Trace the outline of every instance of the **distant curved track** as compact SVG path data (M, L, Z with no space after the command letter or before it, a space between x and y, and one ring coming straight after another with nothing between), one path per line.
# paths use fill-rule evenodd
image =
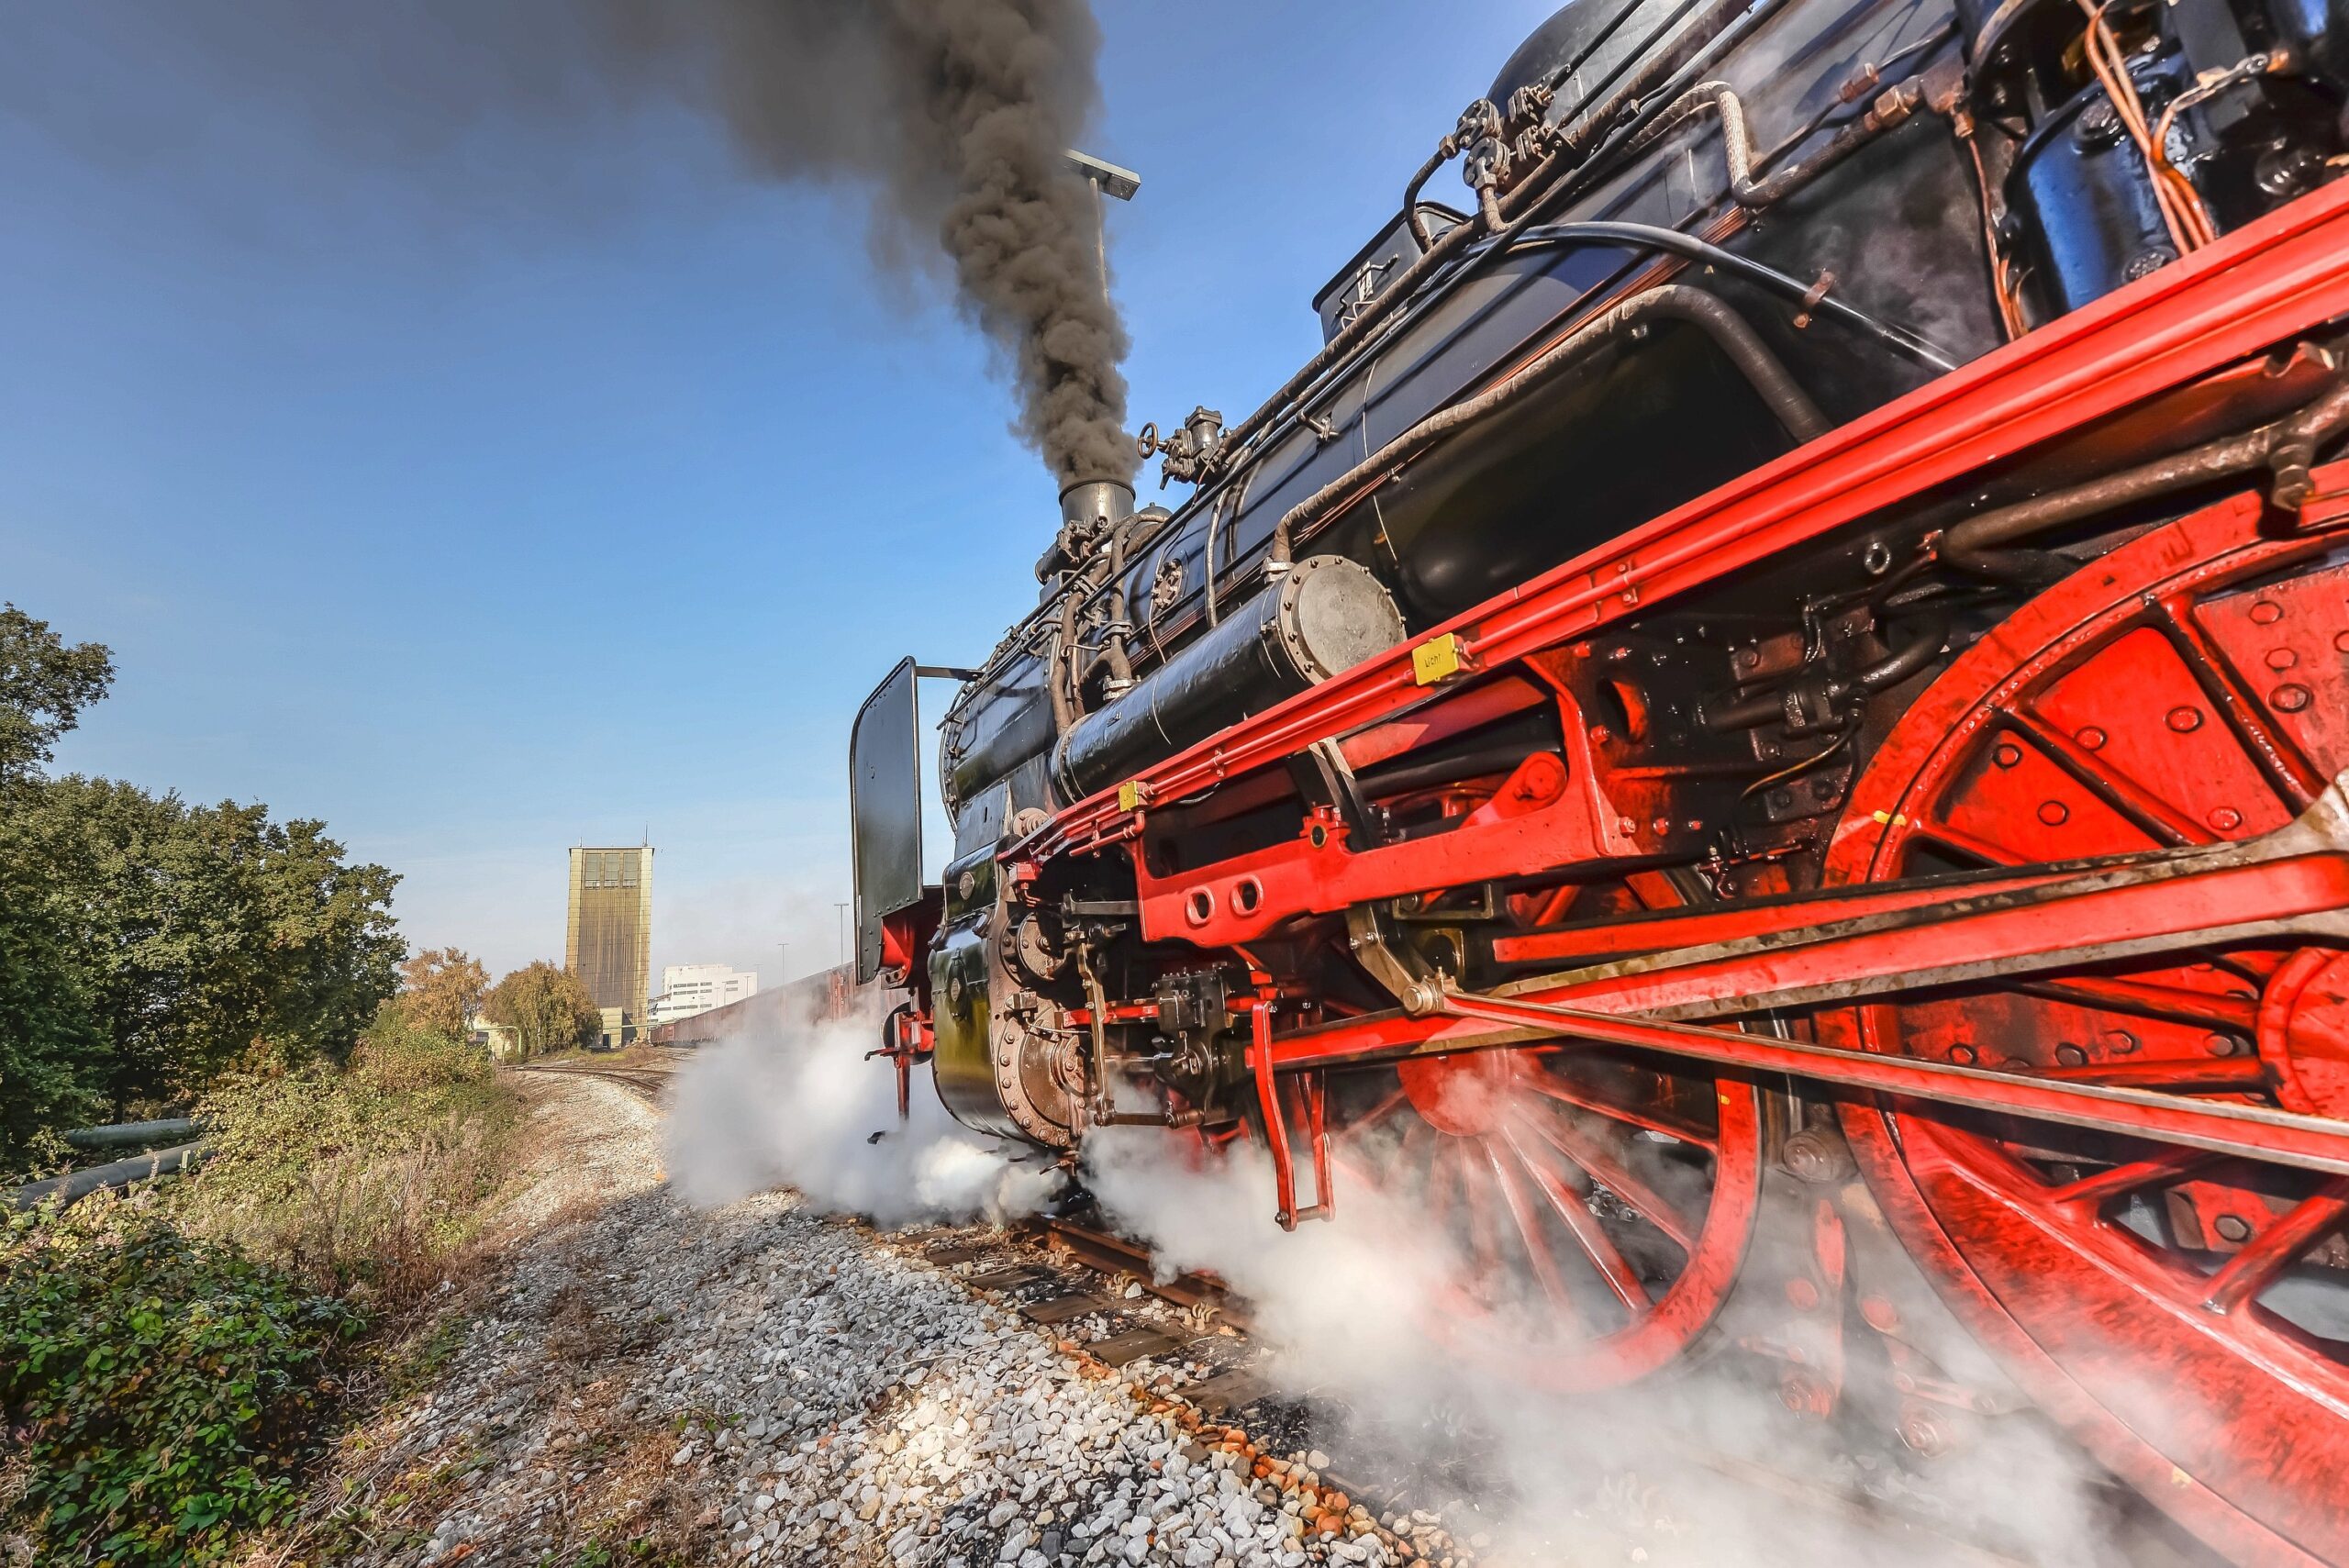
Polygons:
M573 1059L520 1066L518 1071L525 1073L592 1077L614 1083L657 1108L661 1108L665 1089L688 1052L662 1050L658 1057L609 1063Z

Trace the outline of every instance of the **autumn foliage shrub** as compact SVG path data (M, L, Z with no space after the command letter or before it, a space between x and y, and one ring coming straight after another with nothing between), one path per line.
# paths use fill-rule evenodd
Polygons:
M395 1307L438 1284L447 1262L475 1233L481 1209L505 1173L507 1139L517 1119L516 1103L480 1049L408 1022L390 1007L362 1039L346 1067L317 1062L291 1072L228 1078L206 1097L202 1111L217 1124L210 1161L175 1203L184 1226L205 1234L229 1239L320 1288Z
M240 1531L281 1518L297 1501L294 1473L310 1448L339 1358L365 1325L361 1310L251 1260L235 1246L188 1236L156 1215L102 1205L64 1216L16 1215L0 1234L0 1405L7 1428L0 1465L10 1473L9 1519L42 1563L104 1562L125 1568L226 1561Z

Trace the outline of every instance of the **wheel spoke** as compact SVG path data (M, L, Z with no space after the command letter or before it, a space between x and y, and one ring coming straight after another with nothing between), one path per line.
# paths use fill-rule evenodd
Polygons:
M2214 1274L2208 1283L2205 1305L2215 1312L2229 1313L2255 1299L2280 1273L2349 1218L2349 1179L2336 1179L2317 1195L2304 1199L2254 1237Z
M1375 1167L1358 1159L1359 1151L1341 1140L1332 1142L1330 1157L1335 1181L1348 1189L1373 1184Z
M2337 1501L2349 1457L2349 1359L2323 1296L2349 1227L2349 1177L2304 1175L2149 1139L2088 1140L2004 1114L1950 1115L1854 1100L1839 1106L1839 1123L1887 1221L1960 1322L2005 1365L2022 1393L2105 1463L2233 1560L2278 1555L2349 1563L2349 1527ZM2141 842L2196 846L2266 830L2308 808L2349 755L2331 686L2349 641L2349 569L2323 542L2273 530L2255 493L2238 492L2129 539L2019 606L1935 676L1855 776L1819 877L1822 885L1860 887L1981 863L2057 864ZM1820 1042L1919 1060L1946 1059L1957 1042L1999 1042L2059 1080L2274 1106L2286 1073L2307 1068L2305 1020L2272 980L2282 945L2209 936L2191 949L2119 963L2010 975L1812 1014ZM1994 773L1986 743L2022 749L2021 773ZM2327 1106L2336 1080L2330 1062L2297 1086Z
M1431 1224L1441 1233L1448 1233L1458 1195L1459 1183L1453 1139L1441 1139L1429 1162L1424 1199Z
M1473 1263L1478 1279L1488 1283L1498 1282L1503 1269L1498 1226L1485 1183L1479 1180L1480 1172L1489 1169L1490 1158L1485 1151L1486 1139L1461 1140L1455 1152L1461 1190L1469 1211Z
M1398 1085L1382 1098L1373 1109L1354 1121L1349 1132L1358 1134L1365 1131L1390 1115L1408 1100L1407 1091Z
M2224 1157L2209 1151L2173 1146L2150 1158L2120 1165L2049 1189L2046 1195L2048 1203L2058 1207L2079 1206L2094 1208L2114 1197L2157 1184L2176 1180L2221 1162Z
M1661 1133L1682 1142L1710 1151L1718 1151L1718 1139L1714 1134L1676 1118L1606 1099L1599 1094L1537 1071L1525 1075L1524 1084L1543 1096L1641 1129Z
M2255 997L2236 996L2136 981L2082 976L2054 980L2027 978L2018 980L2017 990L2100 1010L2120 1012L2163 1020L2232 1029L2249 1034L2256 1026L2257 1004Z
M1668 1238L1687 1254L1694 1250L1696 1231L1673 1202L1635 1173L1598 1139L1590 1136L1567 1113L1553 1111L1545 1115L1528 1115L1524 1122L1545 1144L1620 1197L1632 1209Z
M2216 840L2216 835L2142 787L2132 779L2100 767L2095 755L2023 707L2000 706L1993 708L2008 720L2009 725L2084 788L2146 832L2155 842L2171 847L2208 844Z
M1405 1136L1396 1157L1396 1169L1407 1173L1428 1170L1432 1151L1431 1144L1440 1136L1431 1125L1416 1118Z
M2295 814L2311 805L2330 782L2298 745L2269 722L2264 705L2243 682L2221 651L2210 641L2192 615L2192 598L2172 594L2156 599L2154 622L2254 762Z
M1513 1129L1503 1133L1514 1153L1534 1178L1551 1207L1611 1293L1635 1317L1652 1305L1643 1283L1582 1198L1553 1173L1533 1159Z
M1486 1162L1521 1239L1531 1269L1549 1302L1568 1318L1573 1329L1587 1332L1587 1327L1563 1278L1542 1232L1541 1215L1526 1190L1520 1169L1521 1158L1511 1139L1506 1148L1501 1140L1488 1138L1481 1140Z

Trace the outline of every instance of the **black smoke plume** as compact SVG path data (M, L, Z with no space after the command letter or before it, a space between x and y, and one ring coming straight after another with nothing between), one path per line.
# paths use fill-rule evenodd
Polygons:
M375 0L359 6L310 0L75 0L74 5L25 7L0 52L0 130L17 118L89 155L126 166L224 151L205 137L210 105L230 99L286 106L307 146L353 163L390 164L445 209L502 168L509 187L526 183L593 212L618 206L620 172L593 164L587 132L664 102L713 122L755 177L861 185L872 197L872 251L885 267L916 271L942 257L959 307L992 344L1018 395L1016 430L1062 480L1132 477L1138 461L1124 430L1126 335L1100 273L1092 190L1062 161L1099 107L1095 69L1101 35L1085 0Z
M1100 33L1084 0L611 0L621 59L662 64L665 83L713 107L752 167L783 179L852 173L874 182L885 250L896 236L932 236L951 264L960 306L1005 357L1020 405L1016 428L1062 480L1132 477L1138 460L1124 430L1126 334L1100 272L1094 193L1063 161L1098 106L1095 68Z

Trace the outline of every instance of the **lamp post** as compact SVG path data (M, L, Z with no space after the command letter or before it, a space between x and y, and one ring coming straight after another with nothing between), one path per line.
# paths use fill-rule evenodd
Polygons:
M851 903L839 900L836 904L840 923L840 963L845 965L848 961L848 913Z
M1104 299L1110 297L1106 255L1106 219L1103 203L1105 196L1129 202L1138 191L1141 177L1136 172L1075 150L1063 150L1064 165L1093 186L1097 237L1097 256Z

